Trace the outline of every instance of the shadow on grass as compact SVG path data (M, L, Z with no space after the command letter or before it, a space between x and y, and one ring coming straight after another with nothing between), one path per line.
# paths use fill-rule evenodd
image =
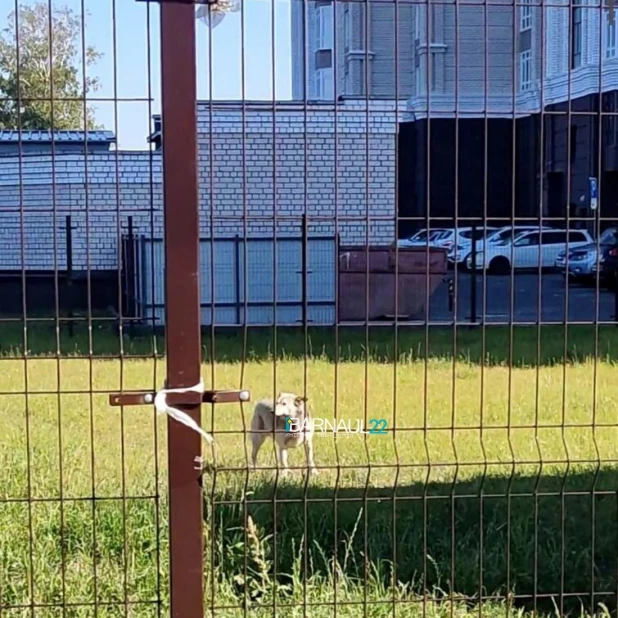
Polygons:
M599 611L599 603L616 609L618 553L618 469L609 469L564 475L540 475L478 478L465 482L406 485L397 489L330 488L279 483L275 494L273 483L257 483L249 475L247 503L243 503L241 482L236 489L218 491L211 476L205 481L215 500L205 499L206 518L213 527L216 568L224 580L235 581L243 574L246 551L249 571L256 573L256 555L271 561L270 572L292 574L305 546L304 572L311 576L330 577L336 565L338 586L346 579L360 581L381 579L381 590L388 590L394 578L420 595L425 590L440 595L452 593L478 600L479 595L514 595L514 605L531 610L535 602L539 610L553 614L556 606L566 611ZM245 505L253 530L245 544ZM237 594L243 596L243 585L251 586L250 577L237 584Z
M256 362L268 362L274 359L302 360L306 357L321 358L330 362L358 362L367 359L379 363L433 359L447 360L455 358L464 362L521 366L550 365L580 361L597 356L607 361L618 361L618 328L606 325L552 325L540 326L488 326L481 328L428 327L399 326L396 338L394 327L383 326L363 327L310 327L305 335L302 328L277 328L276 336L273 328L258 327L240 328L220 328L203 330L202 343L205 362L213 358L219 363ZM53 322L28 321L25 342L23 323L0 323L0 355L21 357L26 349L29 355L71 355L118 356L122 353L125 357L165 355L164 334L142 326L132 331L125 330L123 338L109 321L93 322L92 330L84 323L77 324L72 335L64 323L57 331Z

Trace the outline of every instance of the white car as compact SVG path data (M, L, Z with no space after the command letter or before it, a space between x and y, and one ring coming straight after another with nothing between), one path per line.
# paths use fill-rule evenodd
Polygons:
M525 231L518 234L511 240L507 240L485 245L483 250L478 252L476 258L476 267L495 273L507 273L512 269L522 269L549 268L554 267L558 255L563 251L585 245L593 242L592 238L586 230L573 230L541 229L543 230ZM467 257L466 264L468 268L472 268L471 258Z
M476 251L478 252L483 250L485 243L493 243L512 239L513 235L517 234L522 231L534 230L538 229L538 226L528 225L530 226L509 226L498 228L486 228L485 231L481 228L477 228L476 237ZM450 263L461 265L465 264L472 251L473 243L473 233L471 230L460 233L458 244L450 249L447 256Z
M436 241L450 230L439 228L437 229L423 229L406 239L399 239L397 243L399 247L432 247L437 246Z

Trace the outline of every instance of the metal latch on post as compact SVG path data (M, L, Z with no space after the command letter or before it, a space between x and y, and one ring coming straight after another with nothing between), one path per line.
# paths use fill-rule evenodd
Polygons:
M196 386L181 388L163 388L155 394L151 392L114 393L110 394L110 405L115 406L147 405L153 404L158 414L166 414L171 418L181 423L201 435L207 443L213 444L214 440L213 436L206 432L193 417L176 406L198 406L202 403L223 403L246 402L250 401L250 391L246 390L225 391L219 390L205 390L202 379ZM168 401L168 397L172 397L172 401Z
M170 405L196 405L201 403L222 404L228 403L249 402L251 394L249 390L208 390L200 394L196 392L178 393L167 393L167 400ZM136 391L134 392L127 392L113 393L109 395L109 402L111 406L127 406L150 405L155 401L156 393L151 391Z

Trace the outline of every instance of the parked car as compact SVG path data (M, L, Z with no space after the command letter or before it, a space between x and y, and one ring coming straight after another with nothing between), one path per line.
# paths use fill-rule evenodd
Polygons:
M519 232L511 241L507 240L487 245L482 252L477 253L477 268L481 268L492 273L507 273L512 269L554 268L559 253L567 249L571 249L593 243L592 236L585 230L573 230L544 229L540 230ZM466 263L468 267L472 267L471 260L469 257Z
M585 282L596 281L598 265L601 261L602 263L607 256L608 252L616 246L616 235L618 232L618 228L613 227L605 230L600 236L597 242L591 244L569 249L567 258L567 251L561 251L558 255L555 265L557 270L570 279ZM599 274L600 279L604 278L605 274L601 268Z
M504 241L511 241L514 236L524 231L533 231L539 229L538 225L517 225L498 228L487 228L488 231L484 239L482 227L480 228L476 236L476 252L483 251L485 243L492 244ZM448 256L449 262L454 265L465 265L471 254L473 246L471 231L468 235L463 235L458 244L449 251ZM552 229L545 226L541 229Z
M448 231L447 229L439 228L434 229L423 229L417 232L408 238L404 239L399 239L397 243L399 247L430 247L435 246L438 239Z
M473 233L476 233L477 239L485 237L497 229L494 227L480 227L476 228L470 227L459 227L447 229L435 241L436 246L442 247L448 249L450 251L459 245L462 245L468 242L471 243Z
M615 230L615 228L611 228L615 233L613 239L609 238L607 240L611 240L611 244L608 243L604 248L599 260L600 276L604 283L608 287L616 290L618 287L618 234Z

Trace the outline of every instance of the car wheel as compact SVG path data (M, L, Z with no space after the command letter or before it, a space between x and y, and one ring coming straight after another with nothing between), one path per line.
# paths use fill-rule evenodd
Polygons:
M499 257L492 259L489 265L489 272L492 274L508 274L510 271L510 264L508 259L503 257Z

